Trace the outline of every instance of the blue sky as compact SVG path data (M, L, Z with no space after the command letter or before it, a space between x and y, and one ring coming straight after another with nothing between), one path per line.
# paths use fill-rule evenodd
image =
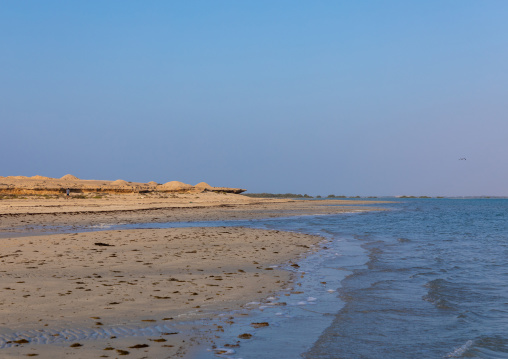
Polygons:
M1 140L0 175L43 175L57 178L69 173L85 179L122 179L141 182L178 180L193 184L204 181L214 185L246 188L251 192L292 192L316 195L508 195L508 1L498 1L184 1L5 1L0 1L0 104Z

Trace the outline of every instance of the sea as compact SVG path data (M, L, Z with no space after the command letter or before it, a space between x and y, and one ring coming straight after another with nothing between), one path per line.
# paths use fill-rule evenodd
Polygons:
M319 250L298 261L299 267L282 267L294 271L294 282L263 301L248 303L242 313L221 313L218 320L234 324L222 325L213 346L205 346L195 353L195 359L227 358L232 359L277 358L336 359L473 358L508 358L508 199L489 199L406 198L390 199L390 203L374 204L384 211L355 212L338 214L232 221L130 224L114 227L119 229L206 226L239 226L290 231L320 235L325 238ZM251 323L266 323L262 328Z
M317 216L308 216L243 222L242 225L323 235L327 240L321 250L300 262L298 270L302 277L295 291L293 287L257 305L252 316L230 327L224 335L223 342L231 343L242 332L254 334L250 340L239 340L240 346L220 356L231 358L303 358L307 359L368 358L508 358L508 199L393 199L393 203L379 205L389 210L383 211ZM216 349L200 354L199 358L217 358ZM254 329L248 325L253 322L268 322L269 327Z

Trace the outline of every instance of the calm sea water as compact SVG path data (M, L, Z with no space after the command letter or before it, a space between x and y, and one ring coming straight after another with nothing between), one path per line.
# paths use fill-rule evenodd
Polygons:
M242 345L231 358L408 358L508 358L508 199L405 199L386 206L392 211L326 216L315 216L250 222L252 226L321 234L330 239L327 248L303 261L301 271L306 273L299 287L304 292L299 298L279 296L259 311L258 319L275 324L265 331L258 330L253 340ZM249 331L248 322L251 318L228 333L232 337L241 331ZM287 306L269 306L285 300Z
M394 210L389 212L330 218L328 223L323 223L321 230L340 238L361 242L368 256L364 268L353 269L351 274L342 281L339 293L346 305L337 312L333 321L303 357L310 358L440 358L444 357L485 358L508 358L508 200L466 200L429 199L423 200L407 200L393 206Z

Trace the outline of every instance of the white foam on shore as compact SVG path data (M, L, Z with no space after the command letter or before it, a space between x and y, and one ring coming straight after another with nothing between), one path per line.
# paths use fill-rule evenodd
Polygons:
M216 355L218 356L231 355L236 353L235 350L226 348L224 348L218 347L220 348L208 349L208 351L212 352Z
M297 358L307 351L334 319L334 315L340 309L344 302L336 295L337 290L332 287L341 288L341 281L352 272L343 268L337 261L351 255L358 266L364 265L368 260L366 252L359 243L338 241L334 240L325 245L330 248L310 254L297 263L300 267L298 271L288 266L282 268L295 272L295 280L290 286L286 286L278 296L271 296L259 302L250 302L244 307L249 310L248 316L235 316L234 325L224 327L225 332L221 334L221 338L217 338L217 347L222 347L238 340L239 335L246 333L252 334L252 338L241 341L241 346L235 349L237 354L225 356L216 355L209 351L197 353L196 359L210 359L218 357L253 359L261 358L266 359ZM270 325L254 329L251 324L265 322Z

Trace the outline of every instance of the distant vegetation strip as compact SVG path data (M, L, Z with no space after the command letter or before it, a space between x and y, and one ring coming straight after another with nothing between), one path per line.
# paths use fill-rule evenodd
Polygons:
M287 193L283 194L265 193L245 193L242 195L255 198L313 198L313 197L306 194L302 195L303 194L299 194Z
M282 194L268 193L243 193L244 197L245 196L256 198L310 198L323 198L322 196L318 196L314 197L307 194L303 194L286 193ZM338 196L331 194L326 197L327 198L360 198L360 196L350 197L345 196L341 195L342 196ZM375 197L367 197L370 198L377 198Z
M314 198L321 199L319 198L338 199L365 199L388 198L415 199L432 199L434 198L439 199L448 198L452 199L456 198L463 199L504 199L508 198L508 197L504 196L458 196L452 197L438 196L434 197L426 196L409 196L405 195L399 196L367 196L363 197L359 196L329 195L325 197L319 195L314 197L307 194L303 194L286 193L282 194L268 193L242 193L242 195L255 198L303 198L310 199Z

